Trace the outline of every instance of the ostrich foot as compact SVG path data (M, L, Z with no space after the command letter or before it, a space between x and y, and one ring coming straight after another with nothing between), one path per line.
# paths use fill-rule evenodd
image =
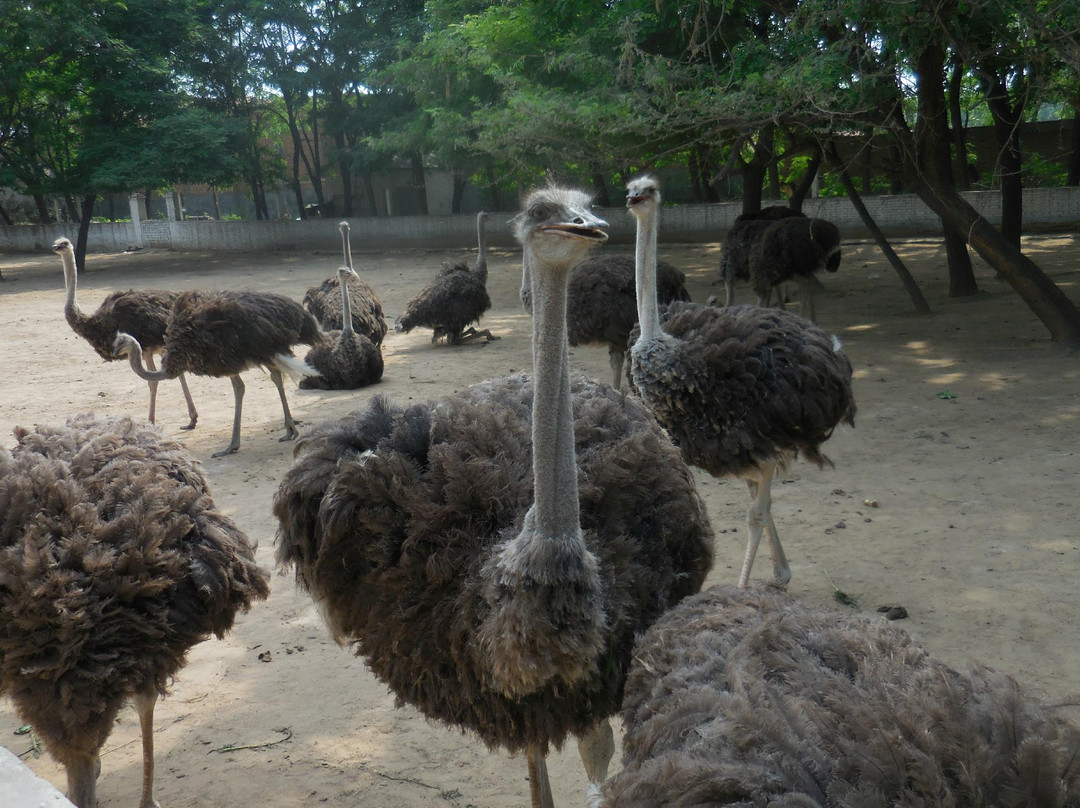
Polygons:
M215 458L221 457L235 453L240 446L231 444L222 450L212 454L212 457Z
M187 425L180 427L180 429L185 430L193 430L196 426L197 420L197 416L190 421Z

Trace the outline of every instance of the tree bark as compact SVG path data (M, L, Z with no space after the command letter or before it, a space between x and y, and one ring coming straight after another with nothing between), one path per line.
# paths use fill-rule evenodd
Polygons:
M773 162L775 154L774 147L774 132L771 126L763 129L759 132L757 141L754 145L754 153L752 159L743 166L743 213L755 213L761 209L763 184L769 164Z
M819 145L815 143L812 150L807 170L794 186L788 201L789 207L801 213L803 204L821 167L823 159L822 151Z
M1072 105L1074 113L1071 123L1072 124L1070 141L1071 147L1071 154L1069 159L1067 185L1074 186L1080 185L1080 102L1074 102Z
M989 82L987 101L993 118L998 147L998 165L1001 178L1002 217L1001 232L1016 249L1020 251L1023 216L1022 158L1020 149L1019 130L1023 108L1022 101L1015 104L1010 103L1007 90L1000 78L995 76Z
M1 204L0 206L0 219L2 219L5 225L13 225L13 221L8 213Z
M830 160L856 211L898 276L913 305L915 312L920 315L927 315L931 313L930 307L913 277L903 262L893 249L864 204L834 143L829 143L828 147Z
M453 184L451 214L457 214L461 212L462 202L465 189L467 185L467 178L459 172L454 172L452 180Z
M410 155L413 185L417 193L417 199L421 215L428 215L428 209L426 193L426 183L422 155L418 152L413 151Z
M949 90L948 99L951 121L951 134L953 154L954 176L954 181L958 189L963 191L970 190L970 180L968 170L966 148L966 132L963 124L961 104L962 84L964 69L964 62L959 58L954 56L949 82Z
M38 214L39 224L47 224L51 222L51 217L49 213L46 199L43 195L36 193L32 195Z
M494 211L502 210L501 197L498 186L498 183L493 164L489 163L486 166L486 173L488 184L491 208Z
M940 43L934 42L924 47L915 60L915 72L917 80L918 113L915 132L917 183L920 179L939 187L953 189L943 81L945 60L945 49ZM978 290L964 235L943 220L949 276L949 296L954 297L975 295Z
M74 251L77 269L81 274L85 269L85 257L88 240L88 234L92 217L92 213L95 202L95 195L91 194L80 199L80 204L82 215L79 222L79 227Z

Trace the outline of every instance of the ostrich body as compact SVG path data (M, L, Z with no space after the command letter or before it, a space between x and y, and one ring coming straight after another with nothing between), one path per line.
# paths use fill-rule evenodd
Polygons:
M631 330L637 322L634 259L620 254L589 257L572 271L568 286L567 315L568 338L570 346L605 345L609 352L609 361L613 371L613 387L621 389L624 360ZM657 293L660 303L691 299L685 287L685 275L669 263L657 261ZM531 313L531 270L523 261L522 303Z
M489 216L485 211L477 214L478 256L471 269L466 263L444 264L438 276L407 303L404 312L395 323L395 331L407 333L416 328L433 328L432 344L444 337L447 344L456 345L477 337L483 337L488 341L498 338L487 330L477 331L471 324L477 322L492 305L486 288L487 270L485 223Z
M816 320L813 296L813 274L822 269L836 273L841 259L841 242L839 229L833 223L817 218L785 219L773 222L763 231L749 251L749 270L752 287L757 295L759 305L767 305L772 289L788 280L795 280L800 286L800 313L812 320Z
M769 206L753 213L745 213L738 216L722 241L720 271L725 287L725 307L734 304L734 284L736 280L750 281L749 258L750 250L764 231L774 222L784 219L804 216L801 212L785 206Z
M134 335L142 347L144 361L150 369L154 369L154 355L164 349L165 333L172 306L179 293L165 290L137 290L119 291L109 294L93 315L86 315L79 306L76 298L77 272L73 246L68 238L60 238L54 242L53 249L62 259L66 290L65 317L74 332L87 341L104 360L111 361L116 359L113 349L116 333L123 332ZM190 430L196 426L198 415L184 375L180 373L179 380L188 409L189 423L181 428ZM158 381L148 381L150 392L148 420L155 423Z
M184 664L188 650L212 634L221 637L232 627L236 614L268 596L268 575L254 564L254 547L242 531L216 507L200 465L179 443L164 438L156 428L124 418L105 419L83 414L69 420L66 426L14 430L19 443L11 452L0 448L0 688L12 698L22 719L32 724L52 755L67 768L68 796L79 808L94 808L101 749L125 700L132 699L140 716L143 748L142 808L157 808L153 798L153 711L156 700Z
M377 346L381 346L388 329L381 302L373 288L354 271L347 279L347 290L352 309L353 328L358 333L366 337ZM324 331L341 331L344 326L340 273L326 279L320 286L309 288L303 299L303 305L319 323ZM345 266L354 270L351 253L349 222L343 221L338 224L342 237Z
M836 806L842 808L913 806L980 808L987 806L1080 806L1080 728L1063 717L1061 707L1027 694L1015 680L977 664L960 673L932 657L904 631L886 621L810 607L779 593L717 586L685 600L658 620L639 640L626 686L623 766L590 808L640 808L656 806Z
M853 424L855 409L850 362L826 332L804 319L781 310L742 305L722 308L683 302L668 305L661 319L655 289L656 232L660 195L655 179L645 176L628 184L627 205L637 220L637 280L640 334L632 336L628 376L632 386L679 446L686 460L718 477L733 476L747 481L753 501L747 516L749 539L738 585L746 586L763 530L767 532L777 584L786 585L791 575L771 513L771 481L777 468L799 453L820 466L828 462L819 448L841 421Z
M592 785L602 781L613 747L607 717L617 712L634 637L670 605L699 588L711 563L711 529L688 467L643 405L606 385L570 375L564 298L570 269L592 245L606 238L583 193L549 187L530 196L515 223L518 238L535 262L534 377L518 374L477 384L455 396L401 408L377 396L365 411L305 433L297 447L298 458L278 489L273 508L279 520L278 563L295 566L297 582L312 594L338 642L350 642L401 703L410 703L429 717L475 733L490 747L528 754L533 806L552 805L544 760L547 749L576 734Z
M313 317L299 304L287 297L272 293L191 290L180 294L174 304L166 333L165 350L160 371L152 371L142 367L140 346L133 336L123 333L117 336L114 348L117 355L128 355L134 373L147 380L171 378L185 372L212 377L230 377L234 392L234 419L230 444L215 457L235 452L239 448L242 403L245 386L239 375L245 370L262 366L268 371L278 391L283 408L286 433L280 440L292 440L298 433L285 396L282 373L300 377L317 374L313 368L295 357L292 352L296 345L314 346L321 343L323 335Z
M303 377L298 384L303 389L356 389L379 381L383 375L384 363L379 346L371 341L368 337L353 330L351 297L348 282L356 276L354 270L346 266L338 269L343 325L342 330L325 333L321 343L310 350L305 358L305 362L316 370L318 375Z

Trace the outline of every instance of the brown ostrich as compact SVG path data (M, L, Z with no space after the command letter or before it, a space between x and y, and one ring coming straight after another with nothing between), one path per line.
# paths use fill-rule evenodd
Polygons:
M214 377L229 376L234 390L234 419L230 444L213 457L234 453L239 448L242 404L245 386L239 374L254 367L265 367L277 388L283 409L286 433L280 440L291 440L299 434L289 408L283 384L283 372L298 379L317 374L316 370L294 356L293 349L299 345L313 346L322 343L323 335L313 317L299 304L286 296L270 293L192 290L180 294L174 304L167 329L162 368L156 371L145 369L141 361L142 348L131 334L119 333L115 340L114 351L117 356L127 355L134 373L147 380L172 378L184 372Z
M149 289L111 292L92 315L86 315L79 306L76 298L77 272L73 246L68 238L60 238L54 242L53 249L62 259L66 291L65 318L73 330L90 344L105 361L114 361L113 344L117 333L122 332L133 334L142 346L144 361L150 370L155 370L154 355L163 352L165 332L170 312L178 292ZM196 426L198 415L184 375L178 377L187 405L190 423L180 428L190 430ZM148 382L150 392L148 420L155 423L158 380L152 380Z
M990 806L1080 806L1080 728L1063 714L1062 706L1034 696L1015 680L977 664L960 673L931 656L905 632L886 621L811 607L774 590L758 591L717 586L686 600L660 618L639 640L625 690L623 770L605 784L602 794L588 803L589 808L642 808L665 805L699 808L718 805L875 807L924 806L983 808Z
M767 305L773 289L788 280L795 280L800 286L800 313L816 322L816 313L813 296L814 274L821 269L836 273L841 259L841 241L839 229L832 222L817 218L796 219L785 219L772 222L759 236L749 251L749 269L751 284L757 295L758 305Z
M774 222L791 217L804 217L801 212L786 206L775 205L763 208L756 212L740 214L726 233L721 243L720 273L725 285L725 306L735 304L734 285L736 280L750 281L749 260L750 249L768 226Z
M406 334L415 328L433 328L432 344L445 337L446 344L456 345L481 336L487 341L499 339L488 330L477 331L472 325L492 306L486 287L487 269L485 223L488 217L486 211L477 214L478 256L472 267L463 262L444 264L438 276L407 303L404 312L395 322L395 331Z
M347 279L348 294L352 309L354 331L364 336L377 346L381 345L388 329L381 302L375 290L354 271ZM340 288L341 278L339 273L327 279L319 286L308 289L303 299L303 305L317 320L324 331L341 331L343 327L343 306ZM347 221L341 221L338 226L342 237L344 262L346 267L353 269L350 240L350 227Z
M646 175L628 183L627 206L637 221L637 275L640 329L631 338L629 374L632 387L669 432L687 461L718 477L731 476L745 480L754 500L747 514L748 546L738 585L746 586L763 531L767 534L777 585L785 586L792 576L771 513L771 482L777 469L799 454L821 466L828 462L819 448L841 421L853 424L855 410L851 365L835 340L811 322L782 310L748 306L717 307L681 302L668 305L661 316L655 289L656 230L660 199L659 185Z
M316 371L317 375L303 377L299 382L300 389L329 389L333 390L356 389L378 382L382 377L384 363L380 348L366 336L353 330L352 305L349 282L357 276L353 269L347 266L338 270L343 326L341 330L324 333L323 341L310 350L304 360Z
M215 505L200 464L177 442L164 438L156 428L124 418L97 418L88 414L70 419L65 426L15 430L18 443L12 451L0 449L0 689L13 700L20 716L33 726L48 750L67 769L68 797L80 808L96 808L96 783L100 767L100 751L125 700L132 700L140 717L143 749L142 808L157 808L153 796L153 713L156 700L183 666L189 649L213 635L221 637L231 629L236 615L268 595L268 575L255 565L253 544Z
M351 643L401 703L409 703L431 718L477 734L488 746L527 754L534 807L552 805L545 763L547 750L575 734L593 789L604 779L613 744L607 718L618 710L634 638L669 606L699 588L711 563L711 530L689 469L643 405L603 384L570 375L566 337L566 289L571 268L607 236L582 192L550 187L530 194L512 227L534 265L534 376L517 375L477 384L455 396L402 408L376 396L366 410L306 432L297 446L298 457L275 495L278 561L294 567L298 584L313 595L336 640Z

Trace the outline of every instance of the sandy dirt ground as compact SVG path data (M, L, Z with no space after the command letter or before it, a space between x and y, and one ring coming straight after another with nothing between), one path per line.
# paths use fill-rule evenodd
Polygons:
M774 514L793 566L792 593L812 603L843 610L833 596L836 587L874 614L879 606L905 605L910 617L902 624L935 653L957 667L978 660L1017 676L1055 699L1080 690L1077 481L1080 480L1080 364L1049 343L1045 329L993 271L977 261L980 294L972 300L947 298L943 249L935 238L897 245L935 311L930 318L911 315L911 306L890 267L871 243L846 243L840 273L822 278L828 291L818 299L820 324L839 335L856 369L857 427L839 429L825 448L836 468L823 471L799 462L774 486ZM275 572L269 600L242 618L226 641L207 640L193 653L156 715L157 797L163 807L324 805L411 808L528 805L526 767L522 761L396 705L361 660L333 644L307 596ZM148 388L122 363L104 363L64 322L60 259L44 250L41 255L0 255L0 339L6 348L0 385L0 440L9 447L13 426L56 422L88 410L145 417ZM227 444L232 415L232 386L224 379L192 378L191 387L201 416L193 433L179 430L188 419L177 383L162 383L157 422L204 461L217 501L259 545L260 563L272 567L275 526L270 500L292 457L291 445L277 442L283 426L277 394L265 373L248 372L241 447L236 455L212 460L211 454ZM363 407L377 393L400 401L451 394L466 384L529 367L530 322L519 303L520 253L497 250L490 260L491 310L481 323L503 338L490 344L455 347L429 344L430 334L389 332L385 345L385 379L375 387L353 392L288 391L295 417L309 424ZM133 254L90 254L79 302L92 311L109 290L132 287L270 289L298 298L334 272L340 256L330 244L324 253L220 255L142 251ZM441 259L467 256L430 251L355 252L357 269L378 289L389 319L437 272ZM735 582L745 543L744 485L698 474L699 484L716 531L716 561L709 582ZM123 711L102 755L101 808L137 805L140 777L139 721L131 708ZM1026 239L1025 250L1080 303L1080 236L1039 236ZM661 256L687 272L694 300L719 293L717 244L662 245ZM553 754L549 765L557 806L582 805L586 779L574 743ZM28 735L15 735L22 723L7 700L0 700L0 743L18 754L28 753ZM577 347L571 361L587 373L608 380L606 350ZM35 772L64 788L64 772L47 756L24 758ZM771 573L767 555L759 560L753 579L763 581Z

